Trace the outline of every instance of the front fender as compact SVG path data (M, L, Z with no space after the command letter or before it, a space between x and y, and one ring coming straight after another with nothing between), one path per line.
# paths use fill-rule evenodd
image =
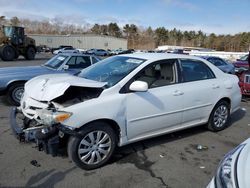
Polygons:
M121 132L121 136L125 136L126 134L126 95L122 94L117 94L119 95L113 95L102 97L97 98L82 102L75 105L70 106L66 108L61 109L59 110L70 112L73 114L69 119L63 122L63 124L74 128L79 128L89 123L90 122L101 119L107 119L112 120L116 122L120 128Z

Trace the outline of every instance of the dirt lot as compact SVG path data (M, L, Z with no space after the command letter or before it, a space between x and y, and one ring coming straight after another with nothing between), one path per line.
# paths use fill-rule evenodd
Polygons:
M34 144L26 144L20 143L12 135L9 125L9 112L11 107L6 101L5 97L0 97L0 187L92 187L100 187L104 188L117 187L142 187L157 188L161 187L184 188L200 188L206 186L215 172L218 164L223 155L237 145L249 137L250 133L250 119L249 114L250 106L248 102L241 102L242 109L235 113L231 119L231 125L226 130L216 133L210 132L203 127L198 127L132 144L118 149L110 164L96 170L89 171L85 171L75 167L66 156L56 157L52 157L42 152L37 151ZM21 66L36 65L45 62L49 55L39 55L36 60L28 62L22 59L14 62L4 62L0 61L0 67L11 66ZM198 144L209 147L208 149L200 151L196 149ZM38 164L35 166L31 164L31 160L36 160Z

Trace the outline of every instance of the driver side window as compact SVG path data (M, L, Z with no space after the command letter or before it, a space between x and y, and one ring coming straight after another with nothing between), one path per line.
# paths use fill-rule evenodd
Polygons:
M177 82L175 58L170 60L162 60L152 64L148 66L138 74L135 78L135 80L143 81L148 83L148 87L151 88L160 87L172 84Z

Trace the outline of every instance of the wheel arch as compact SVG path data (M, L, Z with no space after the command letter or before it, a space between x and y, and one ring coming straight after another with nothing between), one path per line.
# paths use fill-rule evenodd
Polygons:
M8 91L10 87L14 85L14 84L25 83L28 81L26 80L15 80L17 81L13 81L9 82L6 88L6 91Z
M30 44L26 46L26 50L31 47L34 48L35 52L37 52L37 49L35 45Z
M228 103L229 105L229 111L231 111L231 99L229 97L225 97L221 98L221 99L217 101L217 104L216 102L210 112L209 116L209 118L212 112L216 106L216 105L222 101L224 101Z
M77 129L77 131L81 130L81 128L83 128L87 125L98 122L104 122L110 126L114 131L116 136L117 136L117 138L118 144L121 136L121 129L118 123L115 121L111 119L105 118L101 118L103 119L99 119L91 121L85 124L84 125Z
M228 103L229 105L230 111L231 109L231 99L227 97L224 97L220 99L215 105L216 106L219 102L224 101Z

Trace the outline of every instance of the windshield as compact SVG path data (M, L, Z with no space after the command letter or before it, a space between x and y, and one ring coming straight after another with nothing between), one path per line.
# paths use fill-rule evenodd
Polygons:
M135 58L120 56L114 56L101 61L83 70L82 71L78 76L88 79L97 81L102 82L107 82L107 87L111 87L117 83L132 71L146 60L144 59Z
M240 60L245 61L249 60L248 59L248 55L246 55L242 57L241 56Z
M4 33L6 37L12 37L13 33L13 27L4 26Z
M52 58L44 64L44 66L55 69L58 69L63 63L68 56L64 55L58 55Z

